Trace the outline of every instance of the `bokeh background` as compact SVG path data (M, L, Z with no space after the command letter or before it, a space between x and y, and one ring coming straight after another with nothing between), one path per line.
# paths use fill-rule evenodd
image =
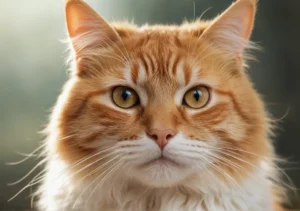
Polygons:
M66 71L65 59L67 55L65 51L66 47L60 40L66 39L66 32L64 20L63 0L0 0L0 132L1 136L0 145L0 210L6 211L13 210L30 210L30 200L28 196L32 190L27 190L8 204L7 200L28 183L41 169L38 169L22 183L11 187L6 184L18 180L32 168L38 161L34 158L16 166L6 166L6 162L16 161L24 158L16 152L29 153L41 144L43 138L38 132L44 128L51 108L54 104L63 84L68 77ZM290 159L291 163L283 167L296 186L300 188L300 172L299 167L300 153L300 33L300 0L260 0L255 30L251 39L263 47L263 51L255 53L260 62L252 62L250 74L256 85L257 90L263 95L269 109L276 119L280 120L275 143L279 154ZM210 8L202 17L209 20L230 5L233 0L87 0L100 14L108 20L134 20L136 24L151 23L180 23L185 19L191 20L201 15L206 9ZM299 207L300 199L293 196L293 208Z

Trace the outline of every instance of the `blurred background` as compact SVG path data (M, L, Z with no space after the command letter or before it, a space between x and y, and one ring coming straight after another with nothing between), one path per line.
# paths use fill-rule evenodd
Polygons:
M41 169L38 169L22 183L10 187L6 184L16 181L28 172L38 161L34 158L16 166L8 166L4 163L21 160L23 157L17 153L30 153L41 144L43 137L37 132L42 130L47 122L50 109L54 104L63 84L67 78L65 62L66 55L65 51L66 47L60 40L66 39L66 32L64 20L63 0L0 0L0 132L1 136L0 147L0 211L30 210L30 200L28 196L32 190L27 190L10 202L6 201L28 183ZM300 133L300 4L300 0L260 0L259 8L252 40L264 48L263 52L255 52L259 62L252 62L250 74L256 85L257 90L263 95L269 109L276 119L281 119L275 142L278 153L284 157L288 157L291 163L283 167L299 189L300 185ZM185 19L191 20L206 11L202 18L210 19L222 11L231 4L232 0L91 0L87 0L106 20L134 20L136 24L151 23L180 23ZM291 194L293 208L300 207L300 199Z

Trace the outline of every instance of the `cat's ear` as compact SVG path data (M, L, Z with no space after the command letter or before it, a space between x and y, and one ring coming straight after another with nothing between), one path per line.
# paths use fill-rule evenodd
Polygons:
M237 55L237 54L241 55L245 49L249 46L249 38L251 34L253 27L255 17L256 7L256 0L238 0L229 7L229 8L214 20L212 22L208 28L204 31L200 38L208 40L213 43L214 46L224 52Z
M69 36L71 38L72 42L74 48L77 53L84 49L88 47L103 47L107 46L120 39L116 31L100 16L86 3L81 0L65 0L65 7L67 27Z

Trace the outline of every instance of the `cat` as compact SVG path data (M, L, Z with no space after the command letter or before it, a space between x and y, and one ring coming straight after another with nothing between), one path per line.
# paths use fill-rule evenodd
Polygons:
M277 181L279 176L276 166L276 155L272 143L272 121L259 94L255 91L246 71L249 50L257 48L249 39L253 28L257 4L256 0L236 0L224 13L209 21L196 20L178 25L146 25L139 27L130 23L108 23L82 0L67 0L65 4L66 20L71 49L70 77L63 90L53 111L47 131L46 145L48 162L44 181L37 193L39 197L37 205L39 210L48 211L225 211L280 211L285 192Z

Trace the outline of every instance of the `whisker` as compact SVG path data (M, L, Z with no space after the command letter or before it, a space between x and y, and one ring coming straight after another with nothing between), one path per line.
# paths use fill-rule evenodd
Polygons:
M116 165L113 165L111 166L105 171L98 176L84 189L83 190L81 193L81 194L78 195L75 201L73 206L73 210L74 210L76 205L78 202L78 201L82 196L87 189L91 187L91 185L93 185L95 181L97 181L103 174L105 172L109 170ZM122 155L118 155L113 158L114 160L116 157L120 157ZM108 162L106 162L106 165L112 161L113 161L112 159Z
M91 166L108 157L115 153L114 151L112 152L111 152L103 157L101 157L101 158L94 161L85 166L74 173L69 177L69 179L81 172ZM90 155L89 160L91 157ZM99 155L99 153L96 154Z
M271 167L278 169L286 178L290 184L286 184L285 182L281 181L281 182L285 187L295 190L299 190L296 187L296 186L289 176L279 167L274 165L274 166ZM227 153L221 150L219 150L219 152L225 155L229 156L233 158L249 165L257 169L262 169L262 167L257 166L249 162L244 160L229 153Z
M242 166L226 158L217 156L218 155L210 155L214 157L220 162L221 162L226 165L233 170L237 172L236 170L238 170L242 171L247 174L247 175L252 177L253 179L257 180L257 178L250 172Z
M12 186L17 184L23 181L30 175L39 167L47 161L48 160L44 159L37 164L25 175L20 179L15 182L9 183L8 182L8 186Z
M202 159L205 161L206 161L207 164L209 164L209 166L214 167L212 168L216 170L223 175L227 176L226 177L229 181L230 182L235 186L242 191L242 189L238 183L229 175L223 170L221 169L217 166L211 161L207 160L203 155L199 154L198 154L201 158Z
M285 160L276 157L264 156L251 152L241 149L237 148L223 147L220 148L223 149L234 151L237 151L252 155L263 158L266 158L271 159L275 161L279 161L280 162Z
M30 184L32 183L39 182L43 181L43 180L45 177L46 176L41 174L45 173L48 169L45 169L43 170L36 175L31 181Z
M32 186L40 183L40 181L32 182L31 180L29 183L20 190L12 197L8 200L8 202L12 201L14 199L25 190L28 188L32 187Z
M57 178L58 178L64 174L64 172L68 171L72 169L86 161L101 154L102 153L103 153L116 148L114 145L113 147L107 148L98 152L95 153L91 155L86 156L80 159L70 166L62 171Z
M80 159L74 163L70 166L65 169L64 169L57 175L53 178L51 182L54 182L62 176L67 173L72 169L86 161L96 156L98 156L102 153L104 153L108 151L116 148L114 145L113 147L109 147L105 149L91 155L88 155ZM72 178L73 176L81 171L85 170L84 169L80 169L76 172L72 175L67 178ZM40 192L43 190L39 190ZM96 163L95 161L94 163Z
M34 154L45 147L45 144L44 144L40 146L30 153L28 154L21 153L19 152L15 152L20 155L25 156L25 158L19 161L13 162L7 162L6 165L11 165L11 166L20 164L26 161L32 157L36 157L39 155Z
M88 196L86 204L90 199L91 197L100 185L105 182L106 179L116 171L119 167L123 165L123 164L122 160L118 161L114 166L114 168L113 168L108 172L107 173L98 183L92 191L90 195Z

